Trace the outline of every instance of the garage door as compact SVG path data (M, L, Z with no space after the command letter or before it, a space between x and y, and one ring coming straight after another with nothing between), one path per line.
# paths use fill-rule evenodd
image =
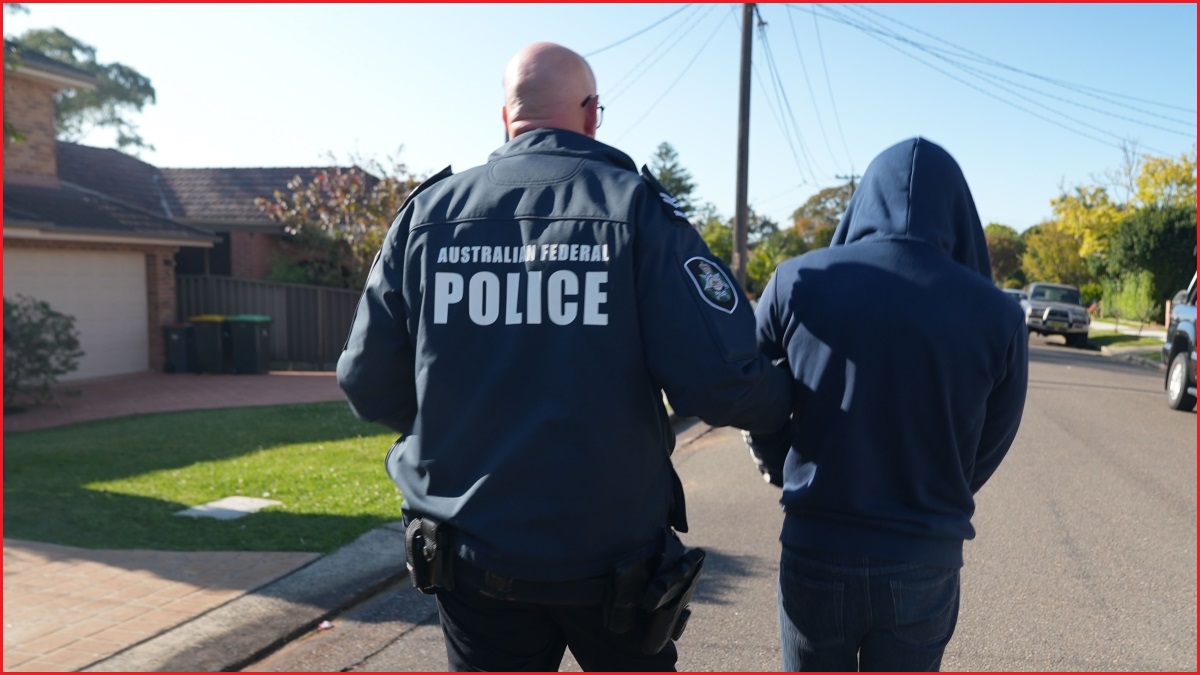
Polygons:
M145 258L141 253L19 249L7 248L3 251L4 296L25 294L47 302L57 311L74 317L84 354L77 371L60 379L64 381L148 371L149 367L148 322Z

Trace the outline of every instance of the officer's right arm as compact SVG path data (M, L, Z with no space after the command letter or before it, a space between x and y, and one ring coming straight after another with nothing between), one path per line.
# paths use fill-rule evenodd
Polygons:
M337 365L337 378L355 414L365 421L381 423L400 433L409 433L416 414L415 367L414 349L407 327L407 314L402 293L403 257L408 233L403 211L393 225L372 267L359 302L346 345Z
M638 209L639 223L635 248L639 309L647 364L678 416L695 416L714 426L734 426L753 431L775 431L787 422L791 405L791 377L760 355L756 344L754 318L748 302L726 267L714 256L692 226L668 217L658 200L644 191ZM720 286L728 284L734 302L726 301ZM706 293L704 278L712 281ZM706 270L719 273L714 278Z

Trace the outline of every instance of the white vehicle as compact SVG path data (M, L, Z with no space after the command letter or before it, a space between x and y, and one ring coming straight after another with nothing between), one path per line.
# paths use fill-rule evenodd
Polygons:
M1040 282L1033 282L1025 290L1028 298L1019 302L1025 311L1027 325L1030 332L1045 335L1062 335L1070 347L1087 348L1090 317L1086 308L1081 305L1081 295L1079 289L1071 285Z

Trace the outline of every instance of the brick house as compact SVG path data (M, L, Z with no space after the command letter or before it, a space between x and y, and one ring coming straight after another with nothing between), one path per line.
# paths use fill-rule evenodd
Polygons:
M4 294L27 294L50 303L54 309L75 317L85 352L79 370L61 379L70 380L163 369L166 359L162 327L183 319L176 290L177 275L201 275L253 280L267 280L274 260L284 257L303 263L303 254L289 246L280 224L271 221L254 202L257 197L270 198L296 176L308 182L319 173L346 167L254 168L161 168L123 152L55 140L52 96L64 87L93 88L96 82L89 74L33 52L21 50L17 67L5 70L5 120L24 134L23 142L4 142ZM368 188L378 179L366 173ZM146 303L133 300L144 294Z
M254 202L257 197L270 198L276 190L284 191L290 179L298 176L307 181L324 169L319 167L281 168L160 168L114 149L97 148L59 141L56 148L59 176L73 183L138 206L146 211L213 232L219 238L211 248L181 249L176 257L176 273L224 276L246 279L266 279L276 256L296 256L285 244L281 226L271 221Z
M6 58L16 52L17 60L7 60L4 82L4 119L24 135L23 141L5 139L3 199L3 280L5 297L23 294L48 302L54 309L74 317L85 354L77 371L61 379L74 380L162 369L165 359L163 326L176 321L175 262L179 251L212 248L219 238L206 229L173 219L74 183L60 176L53 112L53 95L64 88L95 88L93 76L34 52L18 51L6 43Z

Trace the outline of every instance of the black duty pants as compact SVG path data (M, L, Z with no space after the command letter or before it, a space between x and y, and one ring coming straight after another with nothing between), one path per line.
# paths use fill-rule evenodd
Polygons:
M652 656L642 655L637 648L642 632L636 629L623 634L617 634L603 628L600 605L582 606L552 606L496 599L460 585L454 592L440 591L436 596L451 671L557 671L568 647L584 671L637 672L676 671L677 652L674 642L669 642L663 650Z

